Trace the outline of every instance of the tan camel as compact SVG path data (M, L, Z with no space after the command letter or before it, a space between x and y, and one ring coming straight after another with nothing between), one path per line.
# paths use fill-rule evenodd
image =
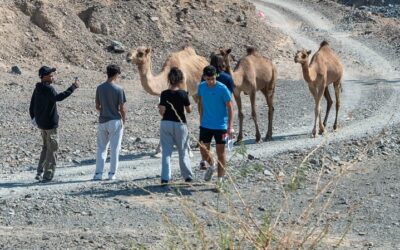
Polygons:
M315 101L315 116L314 127L312 133L314 138L316 135L317 119L319 122L319 134L323 134L324 132L331 106L333 102L329 93L329 84L333 83L336 99L336 116L333 128L336 130L337 128L338 113L340 108L340 95L342 88L343 67L337 55L332 50L327 42L323 41L320 45L319 49L313 56L309 64L309 55L311 54L311 50L307 50L303 49L298 51L295 55L294 61L301 64L304 78L308 85L309 89L313 96ZM327 111L323 123L321 119L321 110L320 105L323 94L327 102Z
M236 141L239 142L243 139L243 122L244 116L242 110L241 96L240 95L242 91L249 95L250 97L252 113L252 117L254 121L256 130L256 142L261 141L261 135L259 129L256 108L256 92L261 91L265 97L269 108L268 111L268 129L265 140L272 140L272 128L274 108L273 102L277 76L277 70L272 61L262 56L253 48L247 48L247 55L241 58L233 71L230 65L230 57L231 49L220 49L219 52L224 58L226 69L232 76L235 86L234 96L238 107L239 127L239 133Z
M141 47L133 50L127 54L127 61L136 64L139 71L141 83L145 91L152 95L160 96L161 92L168 88L168 81L167 77L171 67L178 67L184 73L184 87L194 99L198 103L197 88L202 76L203 68L208 65L207 59L196 54L195 50L191 47L186 47L181 51L171 54L164 63L162 70L159 74L155 76L152 74L151 59L151 48Z
M137 65L139 71L141 83L145 91L152 95L160 96L162 91L167 89L169 85L167 76L172 67L178 67L184 74L184 87L194 99L198 104L197 87L201 79L203 70L208 64L207 59L196 54L195 50L191 47L186 47L181 51L171 54L164 63L162 70L159 74L155 76L152 74L151 59L151 48L140 47L133 50L127 54L127 62L131 62ZM155 155L159 155L161 148L159 143L156 150ZM189 151L190 155L191 151Z

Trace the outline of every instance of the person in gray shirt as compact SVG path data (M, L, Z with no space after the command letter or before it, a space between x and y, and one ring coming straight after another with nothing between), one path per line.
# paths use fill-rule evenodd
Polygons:
M102 180L103 171L107 156L108 147L111 146L111 150L110 169L108 175L108 180L113 180L116 178L116 174L118 167L119 155L123 133L123 127L126 121L126 114L125 105L126 99L124 91L120 86L114 83L120 74L121 74L120 67L116 65L109 65L107 68L107 80L98 86L96 92L96 109L100 112L97 136L96 172L92 180Z

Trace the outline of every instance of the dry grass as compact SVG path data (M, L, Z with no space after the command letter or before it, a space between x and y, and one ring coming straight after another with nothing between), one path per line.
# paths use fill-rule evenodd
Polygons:
M185 197L177 193L178 199L174 199L180 206L182 211L190 223L193 230L188 233L187 229L173 223L168 215L155 207L156 212L162 215L165 227L169 229L169 249L176 249L174 242L179 242L179 249L207 249L211 247L221 249L314 249L318 247L337 247L343 245L346 241L346 237L352 225L352 215L369 197L345 210L332 212L332 202L339 183L352 169L356 163L367 157L368 150L374 146L375 142L379 140L380 134L376 136L352 161L340 163L342 164L330 178L323 178L323 168L319 171L315 186L315 192L300 213L292 215L292 219L284 217L297 209L292 209L289 205L301 183L307 178L305 166L309 158L319 150L323 150L329 137L328 133L325 140L304 157L295 173L287 183L277 173L273 173L276 181L279 185L279 191L283 197L280 207L275 211L265 211L261 217L253 214L257 209L253 207L241 192L238 183L243 174L228 167L225 172L227 181L224 191L217 194L216 204L205 202L199 205L198 199L209 200L209 196L199 194L196 200ZM247 155L246 148L242 145L234 153L227 165L232 164L231 159L241 157L242 170L251 167L246 161ZM339 220L347 221L341 235L330 236L331 225ZM215 221L218 229L212 230L207 228L207 223L199 213L199 211L207 212L208 221ZM190 135L194 141L198 141L194 136ZM200 188L197 186L190 186L194 189ZM191 237L194 233L195 237Z

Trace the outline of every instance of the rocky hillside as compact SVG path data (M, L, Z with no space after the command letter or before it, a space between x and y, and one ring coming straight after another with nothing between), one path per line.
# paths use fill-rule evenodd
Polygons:
M168 53L178 50L183 46L189 44L194 46L199 53L207 57L212 50L221 46L233 47L237 54L244 53L244 45L252 45L257 47L265 54L273 58L277 53L274 45L279 36L277 32L258 20L256 16L256 11L253 5L243 0L197 0L193 1L183 0L119 0L115 1L105 0L5 0L0 7L0 45L2 49L0 53L0 70L9 69L11 65L18 64L24 67L31 67L32 62L49 63L57 62L62 63L68 63L88 69L100 70L108 62L122 61L125 57L125 53L117 53L110 46L113 41L118 41L122 44L123 48L118 44L117 52L141 45L152 46L154 53L154 64L159 67Z

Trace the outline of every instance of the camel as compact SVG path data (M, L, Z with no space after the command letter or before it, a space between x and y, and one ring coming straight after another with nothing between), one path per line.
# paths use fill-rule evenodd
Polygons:
M162 91L167 89L169 85L167 77L169 72L172 67L177 67L181 69L184 75L184 84L183 88L188 91L196 103L198 103L197 88L201 78L203 69L208 65L207 59L196 54L195 50L191 47L186 47L180 51L170 55L164 63L162 70L159 74L155 76L152 74L151 59L151 48L140 47L133 50L127 54L127 61L137 65L139 71L141 84L145 91L151 95L160 96ZM158 155L161 151L160 144L159 144L154 155Z
M274 95L277 77L277 70L272 61L262 56L253 48L247 48L247 55L241 58L233 71L230 65L231 49L220 49L219 53L224 59L226 69L232 76L235 86L234 96L238 107L239 127L239 133L236 141L239 142L243 139L243 123L244 115L242 111L241 94L242 91L250 96L252 114L251 114L255 124L256 132L256 142L260 142L261 136L259 129L256 108L256 92L261 91L265 97L268 105L268 128L265 140L272 140L272 128L274 109Z
M170 68L177 67L182 70L184 77L184 89L188 91L190 96L192 96L196 103L198 102L197 92L197 88L201 78L203 69L208 65L207 59L196 54L195 50L191 47L186 47L181 51L171 54L164 63L162 70L159 74L155 76L152 74L151 61L151 48L141 47L133 50L127 54L127 61L136 64L139 71L141 83L145 91L152 95L160 96L161 92L167 89L169 84L167 78Z
M295 63L301 63L304 79L308 84L309 89L315 100L315 118L314 125L311 136L316 137L316 129L317 123L319 120L319 134L323 134L324 132L331 106L333 102L329 92L328 86L333 83L336 99L336 115L333 129L336 130L337 128L338 115L340 107L340 94L342 90L343 67L337 55L332 50L327 42L323 41L320 45L319 49L313 56L309 64L309 55L311 54L311 50L304 49L297 51L294 59ZM320 105L323 94L327 102L327 109L323 124L321 120L321 110Z

